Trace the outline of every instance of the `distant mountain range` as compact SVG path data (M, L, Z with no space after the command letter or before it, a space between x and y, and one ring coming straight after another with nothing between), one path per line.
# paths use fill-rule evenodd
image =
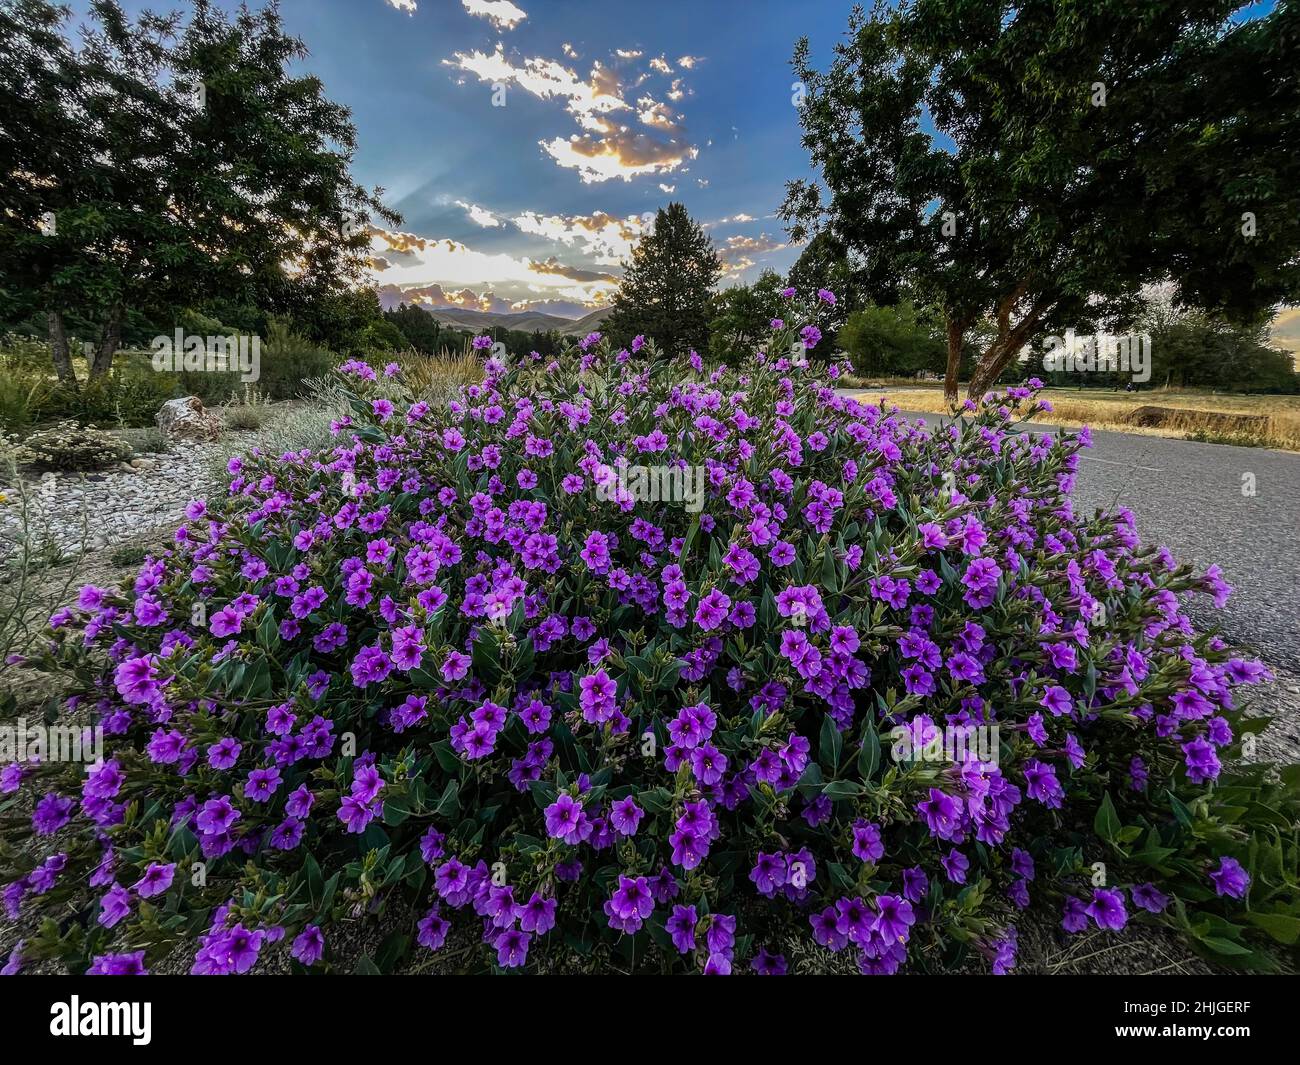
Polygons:
M527 332L541 331L545 332L554 331L564 335L584 336L597 329L610 313L610 307L600 308L578 319L572 319L539 312L497 313L482 312L470 309L441 307L421 307L440 322L453 327L481 333L497 327Z

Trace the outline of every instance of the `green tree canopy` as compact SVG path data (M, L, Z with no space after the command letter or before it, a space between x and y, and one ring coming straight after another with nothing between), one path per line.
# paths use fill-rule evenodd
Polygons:
M839 333L840 346L848 352L855 367L860 373L878 375L910 375L922 371L941 371L945 364L945 348L942 323L905 300L892 307L872 305L851 313Z
M664 352L679 354L691 348L704 349L708 341L712 291L721 274L721 264L711 241L700 225L693 221L682 204L674 202L658 211L652 230L639 239L624 274L605 328L617 342L626 343L638 334L654 338Z
M785 286L780 276L771 270L764 270L752 285L740 284L720 290L713 297L709 344L711 354L721 360L752 355L761 341L771 334L771 322L782 306L781 290Z
M1296 59L1300 28L1295 2L1283 0L1265 17L1233 21L1237 0L907 0L895 9L878 2L869 15L856 8L828 71L813 68L806 38L796 46L793 65L807 92L800 120L818 179L790 182L782 212L796 241L826 231L844 251L867 295L885 302L898 285L943 311L949 358L948 394L955 399L957 366L965 335L983 320L994 330L970 380L969 393L979 397L1026 344L1045 332L1127 318L1144 283L1171 280L1180 302L1248 319L1300 294L1300 88Z
M214 298L298 317L362 281L369 245L368 219L376 215L394 224L401 219L349 176L356 135L347 109L328 100L318 79L289 71L306 47L284 33L276 0L260 10L243 8L230 17L208 0L194 0L190 20L145 13L132 21L114 0L92 0L89 20L75 43L64 31L69 12L44 0L0 0L0 249L0 285L7 314L47 314L56 367L63 381L75 385L63 319L70 313L101 323L90 374L107 373L127 314L139 311L157 319Z

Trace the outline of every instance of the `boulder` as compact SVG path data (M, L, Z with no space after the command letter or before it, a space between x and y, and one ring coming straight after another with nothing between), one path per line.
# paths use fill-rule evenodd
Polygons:
M222 431L222 422L218 416L205 408L197 396L166 400L156 416L156 424L168 438L212 441L219 438Z

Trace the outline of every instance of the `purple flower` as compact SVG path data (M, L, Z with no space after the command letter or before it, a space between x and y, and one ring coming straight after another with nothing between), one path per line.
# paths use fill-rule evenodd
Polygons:
M1250 882L1250 876L1235 858L1225 856L1220 859L1220 866L1208 874L1218 896L1239 899L1245 898Z
M497 951L497 964L504 968L522 967L526 962L531 937L529 933L516 929L508 929L498 934L493 941L493 945Z
M726 617L731 605L731 599L718 589L714 589L700 599L694 619L695 623L703 629L708 630L716 628Z
M164 864L152 863L146 869L145 873L133 886L138 896L146 898L166 892L172 884L176 867L175 863Z
M1152 913L1157 914L1163 912L1171 900L1169 896L1161 892L1151 883L1140 884L1131 888L1131 896L1135 905Z
M559 901L555 898L544 898L534 891L528 902L519 907L519 923L522 930L539 936L545 934L555 926L555 916Z
M71 820L71 813L75 805L75 800L51 791L35 804L31 820L34 831L39 834L48 835L58 831Z
M293 941L291 948L291 956L305 966L315 965L323 955L325 947L324 935L319 927L313 924L305 927L302 931Z
M649 917L654 908L654 900L647 877L631 877L619 875L618 885L604 907L610 927L629 934L639 930L645 918Z
M644 813L630 795L613 803L610 810L610 822L619 834L625 836L635 835Z
M97 917L98 923L109 928L113 927L129 915L131 902L129 891L115 883L110 889L100 900L100 911Z
M580 802L568 794L562 794L543 811L548 835L575 847L591 835L592 825Z
M881 895L876 898L877 907L876 930L888 941L906 942L915 919L911 903L905 899L891 895Z
M1122 893L1116 890L1096 889L1091 902L1085 907L1085 911L1100 928L1118 931L1127 924L1127 914Z

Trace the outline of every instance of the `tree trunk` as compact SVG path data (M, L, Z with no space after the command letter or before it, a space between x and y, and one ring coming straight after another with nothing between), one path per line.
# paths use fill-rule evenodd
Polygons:
M54 368L60 382L75 391L79 388L69 349L68 339L61 312L52 310L48 316L48 328Z
M1025 294L1029 284L1028 280L1020 282L1016 289L1001 301L997 314L997 335L978 360L968 387L968 398L978 403L994 384L1002 372L1023 346L1036 324L1052 305L1051 297L1046 295L1040 297L1015 327L1010 324L1010 315L1017 302Z
M994 384L1006 366L1008 353L1002 342L995 340L981 356L973 372L967 391L968 398L978 403Z
M90 361L89 375L92 380L105 375L110 371L114 354L120 345L123 310L120 305L113 308L102 330L100 342Z
M958 381L964 330L960 322L948 318L946 323L947 335L947 360L944 390L945 402L951 406L956 404L958 399Z

